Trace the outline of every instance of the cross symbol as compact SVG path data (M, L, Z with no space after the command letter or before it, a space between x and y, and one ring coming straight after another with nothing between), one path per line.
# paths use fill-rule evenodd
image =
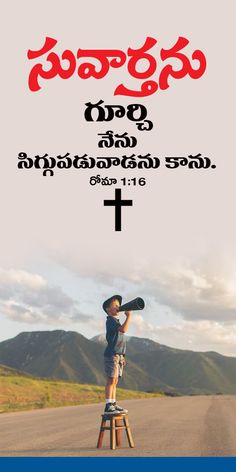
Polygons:
M121 197L121 189L115 189L115 199L113 200L104 200L104 206L115 206L115 231L121 231L121 207L124 206L131 206L133 205L133 201L131 200L122 200Z

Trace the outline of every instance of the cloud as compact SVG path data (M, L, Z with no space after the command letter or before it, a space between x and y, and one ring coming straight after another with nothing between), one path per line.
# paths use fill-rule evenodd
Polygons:
M130 268L124 271L123 277L112 274L110 268L102 272L97 271L90 276L94 283L102 283L107 285L107 294L110 288L113 293L115 287L124 297L130 299L140 295L147 301L153 298L158 306L167 307L176 315L181 319L190 320L207 320L225 323L233 323L235 319L236 309L236 262L234 258L230 257L223 253L209 253L191 261L187 260L154 266L148 264L148 261L138 259L137 263L130 264Z
M147 293L155 297L155 300L159 303L167 306L186 320L201 320L220 321L224 323L231 323L235 320L236 306L236 270L224 271L219 267L217 273L209 271L209 267L205 267L179 267L161 271L152 278L147 279L143 285Z
M146 337L162 344L176 348L197 351L214 351L223 353L225 355L236 356L236 323L232 324L230 327L219 322L204 320L192 321L180 320L180 323L163 326L154 325L153 323L147 322L141 314L133 315L131 323L132 336Z
M78 301L70 297L58 286L50 285L47 280L38 274L34 274L21 270L12 269L8 270L0 269L0 310L2 314L11 320L33 324L39 323L52 324L59 322L66 324L73 322L87 322L93 319L91 315L80 312Z

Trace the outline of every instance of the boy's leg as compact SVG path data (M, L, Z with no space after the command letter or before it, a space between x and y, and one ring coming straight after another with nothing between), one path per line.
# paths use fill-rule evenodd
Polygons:
M118 383L119 378L118 380L118 378L113 379L115 380L113 384L113 390L112 394L113 394L112 398L115 403L116 399L116 387Z
M105 409L104 411L108 413L116 413L116 410L113 404L114 403L113 390L114 382L116 381L115 377L111 377L107 376L107 380L105 388L105 396L106 402Z
M112 408L115 411L128 411L116 405L116 386L120 377L122 376L122 372L123 368L121 360L119 355L115 355L110 358L104 358L105 371L107 378L105 389L105 393L106 403L105 411L112 412Z
M107 380L105 388L105 398L108 399L113 399L114 391L114 387L116 387L116 380L119 380L114 377L108 377L107 375Z
M124 364L122 358L119 365L118 376L116 379L116 381L113 388L114 402L116 403L116 386L118 383L120 376L121 378L123 374L123 370ZM127 413L128 411L128 410L123 408L116 404L115 406L116 410L119 412L123 412Z
M114 400L115 397L113 395L117 392L114 392L114 385L116 385L116 378L118 378L119 372L119 356L114 355L109 357L104 357L104 365L105 371L107 378L107 380L105 388L105 398Z

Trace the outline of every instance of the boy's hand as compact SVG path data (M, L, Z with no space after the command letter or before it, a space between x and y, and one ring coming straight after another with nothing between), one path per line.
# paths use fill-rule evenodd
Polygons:
M125 311L125 313L123 313L127 316L125 317L131 316L131 311Z

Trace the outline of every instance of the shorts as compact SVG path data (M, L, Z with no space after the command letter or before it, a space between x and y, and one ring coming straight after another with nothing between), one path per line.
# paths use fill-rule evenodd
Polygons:
M105 372L108 377L116 377L114 378L122 377L124 365L124 355L122 354L115 354L115 355L107 357L108 356L104 356L104 368Z

